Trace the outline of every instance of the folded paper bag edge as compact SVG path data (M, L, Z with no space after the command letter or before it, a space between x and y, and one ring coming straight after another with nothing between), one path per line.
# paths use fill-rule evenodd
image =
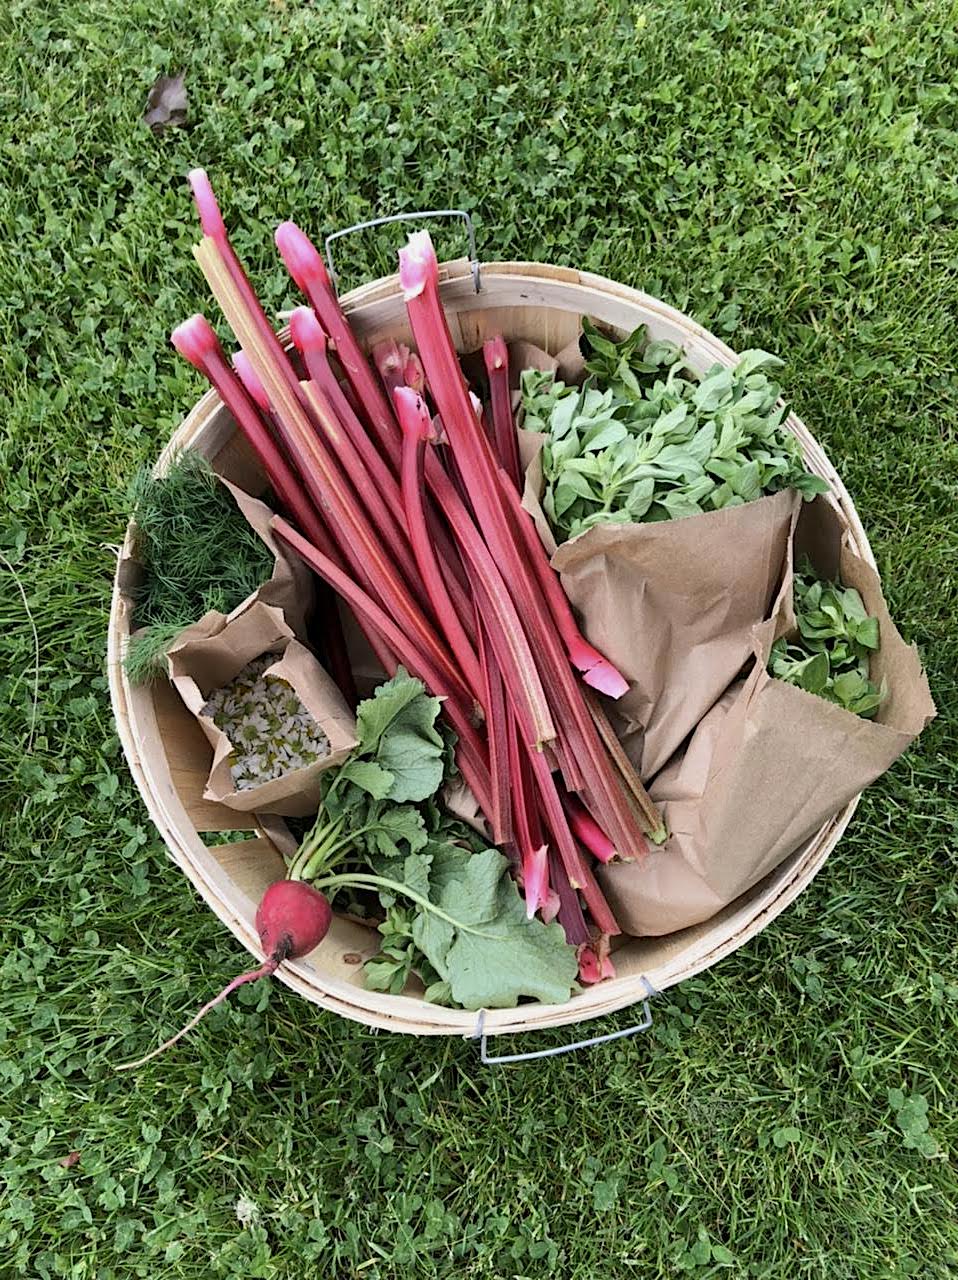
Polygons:
M865 720L842 707L772 677L765 668L772 643L781 631L781 617L791 610L791 556L772 617L752 629L752 648L756 661L746 680L736 682L704 717L686 750L672 759L651 785L651 796L661 802L675 830L673 840L654 856L653 876L637 865L600 868L597 874L622 925L637 936L654 936L703 922L691 894L684 902L682 886L691 874L719 898L719 910L755 886L827 823L856 795L885 771L936 714L916 650L902 639L887 611L878 574L848 547L842 552L842 582L861 590L867 611L883 619L882 647L901 695L892 721ZM714 740L700 796L681 792L681 767L707 733ZM815 521L821 513L812 503L802 509L800 521ZM793 784L804 775L810 784L804 788ZM669 797L678 785L682 799Z

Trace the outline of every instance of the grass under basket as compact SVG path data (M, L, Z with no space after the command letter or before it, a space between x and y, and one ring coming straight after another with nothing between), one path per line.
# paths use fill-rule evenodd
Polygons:
M98 1280L226 1276L488 1277L607 1276L934 1277L958 1274L956 1071L955 701L958 519L955 122L958 46L948 5L860 8L846 3L498 5L347 3L108 4L13 0L0 15L0 102L6 142L0 192L4 511L0 519L0 798L4 831L0 1246L4 1274ZM196 229L182 174L196 162L210 167L263 297L276 308L296 301L269 245L274 223L290 215L317 232L395 209L466 204L476 212L482 255L571 262L642 287L691 313L739 348L760 344L784 356L788 398L838 464L871 534L894 617L922 647L942 716L865 799L847 835L807 893L746 948L657 1002L650 1034L573 1058L483 1070L472 1043L393 1039L324 1015L278 986L248 989L187 1042L131 1082L110 1069L168 1034L245 956L167 859L130 782L111 724L102 665L114 546L123 538L129 477L157 452L202 388L167 346L169 328L207 301L189 251ZM154 78L185 67L192 127L156 139L138 121ZM388 267L393 235L343 247L344 284ZM590 1033L628 1025L629 1012L588 1028ZM450 230L438 242L451 257L461 246Z

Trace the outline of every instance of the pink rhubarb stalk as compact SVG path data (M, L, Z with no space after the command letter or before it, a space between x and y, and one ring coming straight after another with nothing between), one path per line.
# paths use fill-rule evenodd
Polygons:
M479 660L484 681L484 703L486 710L486 726L490 760L491 806L490 822L494 843L500 846L511 844L514 838L511 801L512 780L510 772L509 745L510 722L506 705L502 677L477 607L477 631L479 639ZM535 909L526 896L527 911L531 917Z
M235 372L249 395L263 414L268 417L271 413L269 399L246 354L240 349L235 352L232 361Z
M476 653L447 588L427 526L423 496L424 452L432 430L428 409L418 394L403 386L398 386L393 397L403 435L401 467L401 496L414 557L433 611L469 687L481 705L485 705L485 682Z
M405 385L402 356L398 345L394 339L386 339L373 346L371 355L390 403L396 389Z
M224 261L220 244L206 237L193 251L239 342L245 350L268 395L286 447L310 497L325 516L345 559L362 584L367 584L409 638L430 658L431 665L443 674L443 682L467 701L472 701L450 656L415 600L351 490L339 466L317 434L301 402L302 390L297 382L293 391L278 363L288 364L283 354L278 362L270 345L263 338Z
M443 699L442 709L459 738L457 758L464 777L485 814L490 810L489 766L484 746L462 703L459 690L450 685L445 675L433 662L430 656L399 628L388 615L353 579L279 516L270 521L276 535L293 550L361 615L369 621L411 673L422 679L431 693Z
M403 362L403 376L405 385L415 391L422 396L426 396L427 387L424 369L417 353L408 351L404 346L401 350L406 352Z
M582 636L558 576L551 566L532 517L522 506L519 492L504 469L500 473L501 488L513 518L514 527L526 551L572 665L582 673L585 682L613 699L623 696L628 690L629 684L613 665Z
M571 886L563 865L556 851L550 847L549 854L550 879L559 898L558 919L566 934L566 938L570 945L577 946L589 941L590 934L577 893Z
M294 222L286 221L276 229L275 242L291 276L310 303L325 331L333 343L338 360L385 456L398 472L401 449L401 436L388 402L341 308L321 256L305 234Z
M579 976L582 982L590 985L616 977L616 971L610 956L608 935L600 934L597 939L584 944L578 948Z
M292 517L307 536L334 558L336 553L324 525L295 474L257 413L242 383L231 370L214 331L204 316L197 314L176 328L170 337L174 347L208 379L227 407L263 468L279 503ZM327 601L324 638L331 674L347 699L355 706L356 693L340 620L334 598ZM233 360L242 366L240 351Z
M519 854L523 880L523 890L529 919L538 910L542 911L544 919L552 905L558 911L558 898L553 904L548 865L542 866L542 859L548 849L539 820L536 791L528 759L521 740L519 726L514 712L510 711L508 729L508 756L512 793L512 827Z
M251 323L275 361L277 372L282 376L293 393L298 395L298 381L294 371L229 240L224 222L207 174L203 169L195 169L187 174L205 238L216 244L223 265L248 311Z
M509 381L509 357L505 342L501 336L486 341L483 346L483 356L489 382L492 417L492 434L500 464L518 489L521 485L521 475L518 448Z
M400 485L378 451L343 390L329 362L326 336L311 307L301 307L294 310L290 318L291 338L303 357L310 380L324 393L335 415L360 458L363 466L391 512L398 516L403 507ZM452 543L437 519L431 504L425 504L425 514L431 538L439 555L445 581L459 617L466 618L466 630L470 632L471 602L464 588L464 578ZM386 529L394 522L387 520ZM408 536L404 527L403 538Z
M585 775L586 790L602 810L615 843L628 855L641 838L631 811L566 660L552 620L524 554L520 552L505 505L495 459L472 409L438 294L438 264L427 232L413 234L406 249L400 251L400 276L411 326L436 404L465 479L476 516L493 555L509 583L510 590L523 615L549 695L548 705L558 721L565 761L572 761Z
M177 351L206 376L225 404L262 465L279 502L310 540L328 555L334 553L325 526L304 491L301 482L281 453L240 381L230 367L216 334L204 316L196 314L173 330L171 340Z
M305 381L302 386L313 422L323 435L359 500L388 548L395 563L414 596L419 596L416 565L405 526L390 507L364 465L360 456L324 394L313 381Z
M581 803L572 794L566 794L563 799L572 833L599 862L606 864L619 859L619 853L606 834Z
M571 886L580 891L594 921L603 932L614 934L621 932L613 914L598 884L583 857L571 833L557 786L544 755L530 750L529 756L543 806L545 817Z

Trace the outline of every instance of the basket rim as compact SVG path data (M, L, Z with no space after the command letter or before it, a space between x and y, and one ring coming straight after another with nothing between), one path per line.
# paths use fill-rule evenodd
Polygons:
M133 523L130 519L118 556L108 625L107 670L114 718L129 769L169 855L224 924L254 956L262 956L253 924L221 897L212 866L226 876L191 824L172 784L157 788L147 774L130 711L132 692L122 662L129 631L129 607L120 582L121 566L132 547ZM754 937L804 890L840 840L859 802L860 793L764 879L780 880L773 895L756 911L752 897L759 885L707 922L698 954L690 961L682 956L647 972L648 978L659 992L713 965ZM413 1034L475 1035L476 1013L430 1005L414 995L389 996L329 980L310 964L299 961L283 964L275 975L293 990L326 1009L364 1025ZM538 282L550 290L567 287L581 294L582 289L619 300L680 328L718 363L731 364L739 358L729 346L686 314L637 289L597 274L539 262L518 261L481 263L482 293L473 296L485 303L500 286L513 287L518 280ZM513 1009L491 1010L485 1015L485 1030L492 1034L509 1034L581 1022L623 1009L645 998L641 979L631 976L609 980L561 1005L530 1003ZM858 554L877 572L876 560L851 496L822 447L798 416L790 411L785 422L801 441L807 464L829 484L829 495ZM161 472L175 452L192 447L223 403L211 388L192 407L157 457L155 469ZM345 311L359 317L399 294L398 276L392 275L357 287L340 298ZM471 301L472 278L462 261L443 264L440 291L444 300ZM191 848L180 830L184 816L199 848ZM519 301L501 305L535 305L521 296Z

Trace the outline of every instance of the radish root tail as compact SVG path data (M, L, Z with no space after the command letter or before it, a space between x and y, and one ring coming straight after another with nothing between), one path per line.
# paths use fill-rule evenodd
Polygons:
M121 1071L136 1069L164 1052L171 1047L196 1026L210 1011L221 1003L234 991L242 985L272 975L285 957L286 948L282 948L257 969L242 974L231 980L223 990L203 1006L188 1023L174 1035L152 1051L137 1060L117 1065L115 1069Z

